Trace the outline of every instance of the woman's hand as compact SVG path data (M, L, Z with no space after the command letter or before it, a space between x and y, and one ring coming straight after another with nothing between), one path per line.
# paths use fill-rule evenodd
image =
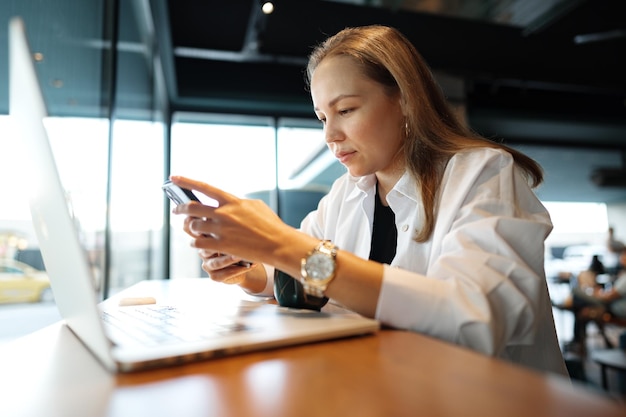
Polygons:
M202 250L204 255L203 259L210 269L215 269L219 266L223 267L243 259L257 263L267 262L269 257L279 246L284 245L284 236L296 232L293 228L285 224L263 201L257 200L240 199L228 193L202 182L174 175L171 179L176 185L199 192L216 201L218 206L211 206L193 202L179 205L174 208L173 213L187 215L184 224L184 229L193 239L191 245ZM215 258L217 254L226 254L234 256L230 260L226 257Z
M252 293L263 291L267 280L264 263L274 266L291 274L300 274L300 259L310 248L315 246L319 240L301 233L283 222L263 201L240 199L221 190L201 182L174 175L171 179L176 185L199 192L216 201L218 206L211 206L193 202L176 206L173 211L176 214L185 214L184 229L193 239L191 245L199 250L203 268L213 280L226 283L237 284ZM234 265L242 259L255 263L250 268ZM299 241L306 250L296 250Z

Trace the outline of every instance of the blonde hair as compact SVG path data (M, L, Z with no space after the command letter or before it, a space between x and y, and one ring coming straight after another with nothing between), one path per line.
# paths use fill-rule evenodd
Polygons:
M421 243L428 240L434 228L437 209L436 200L445 166L454 154L467 149L484 147L504 149L512 155L518 166L522 168L532 187L538 186L543 180L543 171L535 161L518 151L480 136L472 131L456 117L425 61L407 38L396 29L378 25L344 29L315 48L309 57L306 75L307 86L309 87L313 73L323 59L339 55L351 57L360 67L365 76L382 85L390 96L399 95L405 116L407 138L404 142L404 153L408 170L416 180L423 202L425 220L421 229L417 231L415 240Z

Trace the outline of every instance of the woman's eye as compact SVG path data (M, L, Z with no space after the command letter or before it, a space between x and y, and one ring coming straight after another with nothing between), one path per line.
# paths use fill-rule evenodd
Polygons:
M339 110L339 114L341 115L344 115L349 113L354 109L348 108L350 109L345 109Z

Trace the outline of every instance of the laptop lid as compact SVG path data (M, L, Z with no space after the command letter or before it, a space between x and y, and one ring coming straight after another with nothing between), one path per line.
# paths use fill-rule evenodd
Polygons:
M236 316L249 331L241 331L219 336L206 341L163 346L142 347L134 346L127 349L118 344L114 345L108 337L101 319L101 309L122 309L111 299L100 306L86 252L82 247L58 172L43 121L48 114L36 73L23 22L20 18L13 18L9 25L9 92L10 114L23 147L24 165L34 175L30 188L30 205L33 224L58 308L67 325L91 352L111 371L127 371L203 359L256 350L373 332L379 328L378 322L338 308L321 313L291 310L272 304L250 303L238 303L239 310L235 314L224 307L216 308L218 299L205 299L201 304L210 308L196 309L195 314L205 320L219 320L218 315ZM165 281L149 284L159 286L163 298L175 287L181 287L190 296L202 291L208 296L214 290L185 288L188 282Z
M97 294L93 286L92 274L85 251L82 247L69 209L65 191L61 183L44 124L47 111L35 68L23 21L18 16L9 21L9 113L20 141L23 160L26 171L31 173L30 180L25 186L29 187L29 201L32 220L46 269L49 276L57 307L69 327L110 370L115 367L110 350L110 343L105 336L100 320L97 305Z

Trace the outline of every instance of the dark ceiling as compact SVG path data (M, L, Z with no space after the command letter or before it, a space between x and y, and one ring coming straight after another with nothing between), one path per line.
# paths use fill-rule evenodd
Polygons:
M626 1L618 0L418 1L360 1L276 0L273 14L261 14L259 1L239 0L224 2L174 0L167 2L167 10L159 15L169 21L157 21L157 28L169 28L169 40L172 53L172 95L177 106L182 108L209 105L222 99L254 102L263 99L278 106L279 111L310 112L309 100L304 88L302 70L312 46L344 27L376 23L395 26L408 36L435 71L457 82L450 93L466 101L470 113L476 110L477 118L489 110L524 117L585 119L597 121L626 119Z
M600 189L589 180L592 171L601 166L620 169L626 145L626 0L274 0L275 12L264 16L258 0L199 1L195 0L120 0L120 14L120 60L118 101L129 109L143 100L142 80L135 69L141 64L142 38L152 30L160 52L171 110L312 117L310 99L304 87L303 69L312 46L345 27L370 24L383 24L397 27L410 38L433 69L450 99L463 107L471 127L486 135L522 146L545 166L548 180L544 190L550 200L626 201L626 187ZM0 11L7 17L16 13L24 15L27 26L33 21L69 38L95 40L103 31L79 16L102 11L102 0L72 2L72 13L60 13L58 2L19 0L0 3ZM90 102L85 89L80 86L81 72L64 67L64 75L54 74L56 78L72 80L76 87L62 89L44 85L51 112L66 113L68 103ZM6 112L6 87L0 84L0 112ZM4 33L0 33L0 63L6 53ZM0 79L6 79L6 68L0 68ZM35 42L45 43L45 39L34 37Z

